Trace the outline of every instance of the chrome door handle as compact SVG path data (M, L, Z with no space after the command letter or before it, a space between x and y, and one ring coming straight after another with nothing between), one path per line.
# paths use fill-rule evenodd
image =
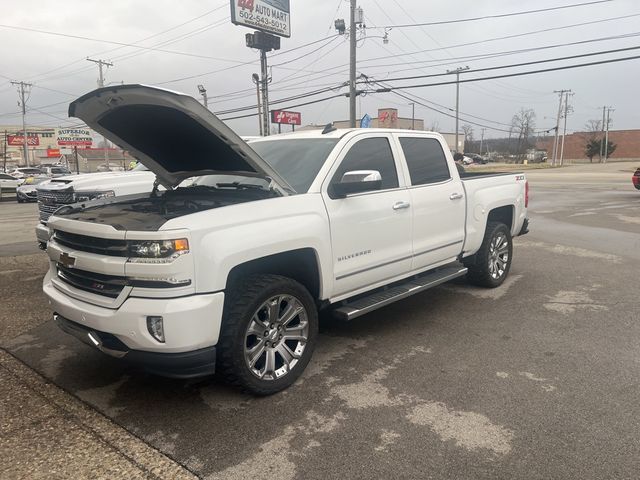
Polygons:
M462 194L458 193L454 193L449 196L450 200L456 200L461 199L465 196Z
M406 209L410 207L410 203L408 202L397 202L397 203L393 205L393 210L397 210Z

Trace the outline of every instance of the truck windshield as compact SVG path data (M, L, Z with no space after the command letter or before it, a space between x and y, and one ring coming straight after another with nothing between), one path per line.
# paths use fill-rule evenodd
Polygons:
M281 139L254 141L249 144L266 162L290 184L297 193L306 193L329 155L339 140L334 138L298 138L296 139Z

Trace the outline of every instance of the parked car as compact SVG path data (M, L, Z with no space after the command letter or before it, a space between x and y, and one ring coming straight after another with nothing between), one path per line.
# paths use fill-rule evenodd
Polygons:
M63 166L48 166L44 167L41 167L41 169L45 175L53 178L62 176L71 175L73 174L67 167Z
M632 177L632 182L636 189L640 190L640 167L639 166Z
M32 202L37 202L37 193L36 186L50 180L50 177L46 176L41 176L37 177L30 177L26 178L23 182L16 190L17 203Z
M34 176L42 175L43 171L38 168L32 167L19 167L8 173L13 177L17 179L22 179L27 177Z
M14 189L18 187L21 182L20 180L11 175L3 173L0 173L0 186L1 188L10 189Z
M157 374L186 378L219 373L232 383L261 396L289 387L307 366L318 338L318 310L326 310L347 321L465 274L471 283L491 288L502 284L509 272L513 255L512 237L527 233L528 186L524 174L470 174L460 178L444 138L440 134L410 130L362 129L307 131L253 141L250 146L193 97L151 87L127 85L96 90L71 103L69 113L117 144L135 153L167 190L116 198L103 198L58 209L48 220L52 233L47 250L51 265L42 285L59 328L108 355L129 361ZM190 187L179 186L189 176L198 177Z

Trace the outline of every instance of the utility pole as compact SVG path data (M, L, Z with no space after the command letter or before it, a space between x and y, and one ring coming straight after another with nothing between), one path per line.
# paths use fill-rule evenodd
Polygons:
M28 168L30 165L28 150L28 137L26 125L26 102L29 98L30 90L33 85L22 81L19 82L11 81L11 84L18 86L18 93L20 98L19 103L21 107L22 111L23 139L23 154L26 165Z
M557 166L557 160L559 144L559 137L560 119L561 119L564 96L565 92L570 92L570 90L563 90L553 92L559 94L559 104L557 117L555 131L555 136L553 149L552 162L552 166Z
M456 143L455 147L455 151L458 152L459 144L459 95L460 77L460 73L469 69L468 65L464 67L460 67L454 70L448 70L447 73L456 74L456 107L455 130L455 141Z
M412 130L415 130L415 103L413 102L409 104L412 106Z
M569 92L565 92L564 118L564 123L562 139L560 151L560 166L563 166L564 156L564 152L565 140L567 128L567 118L571 108L569 104L569 96L574 94Z
M486 129L487 128L482 128L481 131L481 137L480 150L479 154L482 156L483 147L484 141L484 137Z
M255 73L251 76L253 81L256 86L257 100L258 120L259 128L259 132L260 136L263 136L263 123L261 103L261 96L260 92L261 86L260 76Z
M104 79L103 67L111 67L114 65L111 63L100 59L96 60L88 58L86 60L98 65L99 71L99 75L98 84L99 88L103 88L105 86ZM104 144L104 159L108 170L110 171L109 158L108 152L107 150L108 142L107 138L103 136Z
M610 117L610 113L616 110L610 107L606 109L606 128L605 133L604 150L605 154L604 158L604 162L605 164L608 160L609 142L609 129L611 120Z
M349 94L350 128L356 128L356 67L357 43L356 20L355 16L356 14L356 0L350 0L350 29L349 33L350 47L350 69Z
M98 85L101 89L105 86L104 79L103 67L111 67L114 65L111 63L100 59L96 60L88 58L86 60L94 63L98 65L99 69L99 74Z
M604 142L605 134L606 126L605 128L607 106L603 106L602 127L602 137L600 141L601 144L600 149L600 162L602 162L604 158Z

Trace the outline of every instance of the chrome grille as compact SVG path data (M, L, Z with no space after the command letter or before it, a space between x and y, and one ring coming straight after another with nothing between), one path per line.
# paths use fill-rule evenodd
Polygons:
M117 297L128 283L127 279L124 277L100 274L76 269L67 268L57 263L57 274L60 279L66 283L74 287L84 291L113 298Z
M110 256L121 257L129 257L129 252L126 240L117 240L94 237L66 232L59 230L55 230L53 239L59 244L79 251Z
M47 222L49 218L56 210L62 206L74 203L74 193L72 189L69 189L61 191L52 191L38 190L37 195L40 221Z

